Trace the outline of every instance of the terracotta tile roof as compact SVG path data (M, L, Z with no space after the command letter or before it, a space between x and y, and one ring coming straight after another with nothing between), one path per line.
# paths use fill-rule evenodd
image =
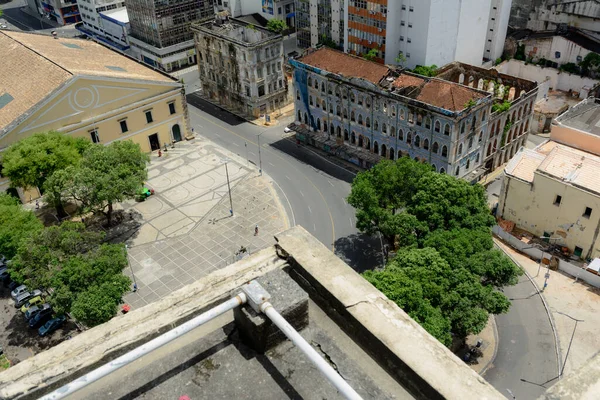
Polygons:
M0 46L3 50L3 59L0 63L0 131L5 127L37 104L66 81L77 75L89 75L170 83L175 83L174 80L118 53L89 40L63 38L55 39L51 36L2 30L0 34Z
M402 74L393 82L393 86L402 90L403 95L425 103L451 111L460 111L466 108L465 105L471 100L477 100L485 97L485 95L475 90L450 82L434 79L426 79L412 75Z
M370 61L335 50L325 47L319 49L301 58L300 61L308 65L333 73L347 77L358 77L376 84L390 71L385 65Z

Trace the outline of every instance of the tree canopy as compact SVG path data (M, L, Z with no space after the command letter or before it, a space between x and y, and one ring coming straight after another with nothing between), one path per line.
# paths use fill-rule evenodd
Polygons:
M478 333L486 326L489 313L496 314L506 312L511 302L495 288L515 283L522 271L499 251L493 249L491 230L494 220L488 208L484 188L445 174L436 173L427 165L405 157L395 161L383 160L368 171L359 173L353 181L348 203L356 208L357 228L366 233L381 233L397 252L382 271L365 271L365 278L395 302L442 343L449 345L453 336L459 338Z
M436 76L437 70L438 69L437 65L433 64L434 65L426 66L417 65L413 70L413 72L417 74L429 77L433 77Z
M33 212L24 209L18 200L8 194L0 193L0 253L11 260L16 254L21 242L42 229L42 224L36 217Z
M270 19L267 23L267 29L273 32L280 33L283 31L288 29L286 22L280 19L272 18L274 19Z
M147 164L149 157L143 153L138 145L130 141L116 141L107 146L93 145L86 150L79 164L57 173L49 183L53 185L53 189L76 200L83 212L104 213L110 226L114 204L135 197L147 177Z
M91 326L107 321L115 314L117 305L125 291L129 289L130 279L121 273L127 265L126 251L122 245L102 243L105 234L88 230L84 224L66 221L57 226L48 227L35 233L22 242L10 266L11 276L18 281L26 283L29 287L53 289L50 301L57 314L72 311L75 318Z
M368 53L363 54L363 58L367 59L365 60L373 61L377 58L378 54L378 52L376 48L372 48L372 49L367 52Z
M10 146L2 155L2 173L9 178L12 187L32 188L36 187L43 191L48 190L44 183L57 171L61 171L71 166L77 165L83 152L91 144L83 139L76 139L58 132L52 131L46 133L38 133L17 142ZM55 193L52 198L53 204L61 216L65 215L59 193Z

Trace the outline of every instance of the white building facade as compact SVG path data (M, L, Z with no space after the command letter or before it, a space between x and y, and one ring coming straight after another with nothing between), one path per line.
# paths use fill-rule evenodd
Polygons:
M129 31L129 20L124 0L80 0L79 7L83 24L77 27L79 31L97 40L105 43L122 51L129 49L128 35Z
M488 28L485 46L485 51L483 55L484 60L489 60L494 61L502 56L506 38L511 9L512 0L492 0L489 17Z
M325 38L335 43L340 49L344 48L346 34L347 8L348 0L296 0L296 22L298 47L303 48L314 47L321 42Z

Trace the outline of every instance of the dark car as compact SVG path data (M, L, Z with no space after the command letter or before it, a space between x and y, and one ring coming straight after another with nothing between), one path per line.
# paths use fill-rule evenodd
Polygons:
M29 327L32 328L38 328L52 318L52 314L53 312L52 308L48 307L48 308L42 310L38 312L32 317L29 320Z
M26 320L29 320L34 317L40 312L44 311L51 308L50 304L47 303L43 304L35 305L31 307L25 312L25 316Z
M65 316L60 316L46 322L43 326L41 326L38 330L39 335L43 337L53 333L56 330L61 326L63 325L66 320Z
M5 281L5 286L8 287L9 290L12 291L18 287L21 286L21 283L18 282L13 280L8 280L10 281Z

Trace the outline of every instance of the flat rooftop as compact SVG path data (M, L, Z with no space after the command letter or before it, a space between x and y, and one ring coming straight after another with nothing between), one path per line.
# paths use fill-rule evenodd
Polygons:
M579 130L598 136L600 136L600 99L588 98L570 109L555 120L559 124Z
M344 399L333 386L295 345L288 340L263 354L257 353L241 341L230 312L209 324L199 328L147 356L77 392L68 399L177 399L185 394L192 399L281 399L285 398L302 399ZM314 302L309 302L310 325L299 332L318 352L328 360L364 399L414 399L409 393L393 379L328 317Z
M244 45L255 44L278 37L282 35L273 32L249 22L239 19L224 16L206 20L192 24L192 28L205 34L218 36Z
M105 11L104 11L99 14L103 17L108 17L108 19L110 19L114 20L123 24L125 24L129 23L129 17L126 8L122 8L120 9Z
M467 103L471 100L477 101L491 95L481 91L449 81L441 79L426 77L402 71L399 75L387 66L336 50L323 47L302 57L298 61L314 68L335 74L349 79L354 78L360 78L378 86L384 90L440 108L454 112L460 111L466 108Z

